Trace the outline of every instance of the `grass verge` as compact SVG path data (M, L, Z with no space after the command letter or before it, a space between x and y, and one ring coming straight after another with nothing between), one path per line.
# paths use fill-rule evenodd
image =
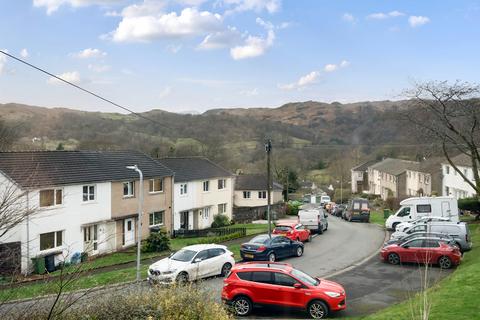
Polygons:
M370 222L376 224L380 225L381 227L385 227L385 223L386 219L385 220L383 211L378 210L374 210L370 212Z
M465 254L462 262L455 272L428 290L428 297L431 306L428 319L445 320L453 319L462 320L479 319L480 311L480 305L476 299L480 293L480 224L469 224L473 243L473 249ZM368 320L393 319L410 319L414 320L423 318L418 313L419 308L423 296L417 294L414 298L380 311L372 315L362 318Z

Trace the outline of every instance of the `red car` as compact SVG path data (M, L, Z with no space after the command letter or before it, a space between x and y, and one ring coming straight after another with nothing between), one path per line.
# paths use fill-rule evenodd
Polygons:
M301 224L297 222L293 222L287 221L289 222L278 222L273 230L273 234L283 235L292 240L304 242L311 240L311 231Z
M412 262L417 263L438 264L442 269L447 269L459 264L461 260L461 253L458 247L450 244L446 244L445 239L423 237L419 237L400 244L394 244L384 247L381 251L381 258L385 261L387 261L392 264L398 264L402 262Z
M311 317L317 319L325 318L331 312L346 309L346 297L344 288L335 282L314 278L294 268L290 264L282 263L256 262L235 264L225 281L222 292L222 300L231 306L237 316L246 316L251 313L254 305L273 305L306 310Z

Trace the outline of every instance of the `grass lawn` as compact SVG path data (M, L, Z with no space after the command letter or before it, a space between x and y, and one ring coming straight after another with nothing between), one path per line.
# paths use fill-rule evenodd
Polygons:
M247 236L250 235L257 234L265 232L268 232L268 224L235 224L229 227L236 228L241 228L245 227ZM274 226L272 223L272 231L274 227Z
M465 253L461 265L453 273L436 285L428 290L428 299L431 303L429 319L442 320L447 320L451 319L460 320L480 319L480 305L477 300L480 294L480 224L470 224L470 229L473 242L473 249L469 252ZM422 299L418 294L415 297L408 301L395 305L363 319L373 320L386 319L422 319L418 311L418 306ZM412 316L412 310L415 310L415 316Z
M370 212L370 222L373 223L377 224L383 227L385 227L385 220L383 211L375 210Z

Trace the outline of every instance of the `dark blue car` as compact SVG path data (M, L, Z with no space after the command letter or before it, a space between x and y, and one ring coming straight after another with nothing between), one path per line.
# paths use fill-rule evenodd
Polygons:
M279 259L293 256L297 256L299 257L303 255L304 245L302 242L292 240L282 235L272 235L270 238L267 234L256 236L247 243L241 244L240 253L243 260L275 261Z

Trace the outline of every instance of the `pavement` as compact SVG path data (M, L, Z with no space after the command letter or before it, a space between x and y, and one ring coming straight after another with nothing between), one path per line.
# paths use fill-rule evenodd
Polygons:
M312 242L306 243L303 257L286 259L281 261L290 263L296 268L315 276L335 281L343 285L347 293L347 310L331 315L335 317L345 317L366 315L398 302L402 301L410 297L422 287L425 282L424 271L425 267L420 267L416 265L396 266L389 265L380 261L378 252L386 236L385 231L377 225L357 222L347 222L335 217L329 216L329 228L324 234L315 236ZM80 299L76 304L90 303L97 297L134 292L138 293L149 289L146 283L139 284L125 284L97 289L90 292L80 292L69 295L73 299ZM270 308L258 308L250 318L265 319L304 319L308 315L299 311ZM10 309L25 310L41 307L46 308L54 299L50 297L31 301L0 305L0 316ZM198 283L211 291L212 295L219 297L223 284L223 278L212 278ZM434 267L428 269L428 283L431 285L451 272Z

